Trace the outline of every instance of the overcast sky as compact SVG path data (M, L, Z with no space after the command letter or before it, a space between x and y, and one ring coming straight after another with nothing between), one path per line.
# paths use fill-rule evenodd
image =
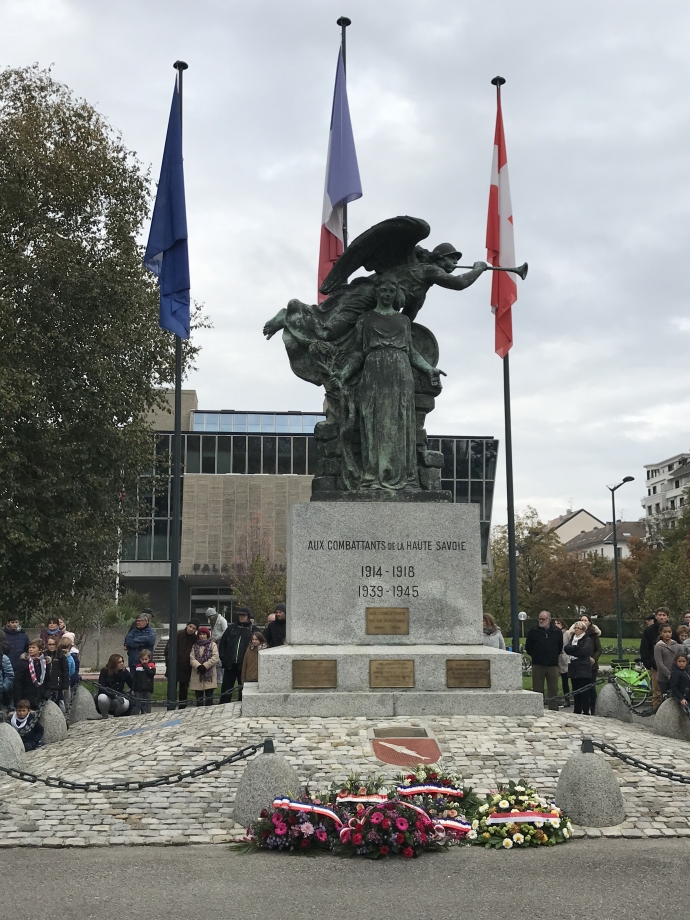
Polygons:
M397 213L422 217L431 224L430 245L449 240L471 261L483 258L495 110L494 75L506 77L503 100L518 262L529 261L529 278L519 285L511 359L516 505L534 505L545 520L571 505L610 519L608 485L632 474L637 480L616 493L626 519L639 518L645 464L690 448L690 313L688 309L690 240L689 89L690 6L681 0L584 0L576 4L505 0L193 0L2 0L0 7L0 60L11 67L39 62L99 109L157 178L174 80L173 62L180 57L190 64L185 81L185 162L193 298L204 303L215 328L198 336L203 348L199 369L184 385L197 388L201 409L318 410L323 391L293 376L279 336L265 343L262 324L293 296L313 303L327 140L341 13L354 20L348 32L349 99L364 196L349 207L352 234ZM432 290L419 318L439 338L446 387L427 423L429 434L496 435L503 442L502 366L494 351L488 275L464 293ZM493 521L505 521L503 464Z

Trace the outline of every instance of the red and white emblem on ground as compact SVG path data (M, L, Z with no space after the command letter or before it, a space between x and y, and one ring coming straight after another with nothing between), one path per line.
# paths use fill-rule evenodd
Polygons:
M375 738L371 740L373 751L377 759L385 763L397 766L405 766L436 763L441 758L441 751L435 739L431 738L411 738Z

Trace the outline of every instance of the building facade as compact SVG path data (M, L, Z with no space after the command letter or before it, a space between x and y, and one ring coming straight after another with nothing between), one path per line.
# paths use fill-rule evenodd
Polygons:
M568 553L575 553L579 558L584 558L590 555L595 555L614 560L613 531L612 523L608 522L604 525L579 534L564 544ZM640 522L627 522L617 521L616 528L616 536L618 555L619 560L630 557L629 540L634 539L643 540L646 536L644 524Z
M690 453L681 453L659 463L645 465L647 492L641 503L644 509L644 519L648 539L653 540L658 532L666 528L675 528L677 520L683 512L686 500L685 493L690 485Z
M183 470L179 612L181 622L213 605L228 618L232 615L231 569L235 561L257 550L279 565L285 564L286 533L289 506L310 500L315 457L314 426L326 417L323 413L214 411L199 410L194 391L183 392L182 466ZM124 542L118 564L121 588L149 594L152 608L163 619L167 619L169 602L171 507L170 477L166 474L158 479L159 484L145 496L146 515L137 518L138 534ZM471 502L480 505L482 561L486 564L499 442L491 437L434 436L428 439L429 449L443 452L442 488L451 492L455 502ZM172 417L165 409L152 416L156 468L169 470L172 442Z
M562 515L548 522L546 526L547 531L555 533L564 545L582 533L586 533L598 527L603 527L604 523L583 508L576 511L568 510Z

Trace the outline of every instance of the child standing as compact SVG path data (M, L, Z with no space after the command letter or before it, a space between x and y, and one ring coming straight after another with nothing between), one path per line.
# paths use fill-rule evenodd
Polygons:
M132 674L132 687L133 691L132 714L149 714L151 710L151 701L154 685L154 680L156 672L156 666L151 657L151 652L147 649L142 649L139 653L139 662L134 668Z
M676 654L675 661L670 673L670 695L679 701L682 706L687 710L690 708L690 675L687 668L688 662L688 656L684 648Z
M37 710L39 706L49 695L49 691L46 686L47 664L43 653L44 645L40 639L30 641L27 653L21 655L15 674L13 691L16 708L18 700L28 701L31 709Z
M212 705L214 691L217 685L216 666L219 661L218 647L211 637L211 630L206 626L200 626L196 635L196 641L190 653L190 662L192 669L192 673L189 686L195 693L197 706Z
M23 743L25 751L30 751L34 750L43 744L44 729L39 721L38 712L31 712L29 700L23 699L17 701L15 711L10 721L13 728L17 730Z
M257 632L252 635L250 645L246 652L244 657L240 682L243 687L246 682L258 682L258 666L259 650L267 648L263 633Z
M48 689L48 697L60 707L66 713L65 696L69 689L69 666L65 652L60 645L61 640L50 636L46 642L45 656L47 667L46 685Z

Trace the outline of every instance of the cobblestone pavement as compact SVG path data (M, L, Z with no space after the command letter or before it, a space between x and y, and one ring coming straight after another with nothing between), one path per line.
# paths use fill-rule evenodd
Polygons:
M238 703L172 713L162 710L150 715L81 723L71 728L68 739L27 755L25 769L39 775L102 782L148 779L213 760L268 737L313 787L343 779L349 772L394 774L396 770L375 760L368 737L369 728L397 725L423 725L434 733L442 750L444 766L460 771L468 784L483 792L510 778L527 780L547 795L554 795L561 766L578 747L583 733L607 742L643 760L690 775L690 744L658 737L638 727L599 718L546 712L540 717L395 718L378 721L363 719L243 719ZM200 779L141 791L117 792L74 792L0 777L0 847L37 846L41 847L225 843L243 836L245 830L233 823L233 802L237 783L245 765L241 761ZM656 837L690 837L687 786L661 779L607 757L621 785L628 815L624 824L612 829L575 828L576 836L645 838Z

